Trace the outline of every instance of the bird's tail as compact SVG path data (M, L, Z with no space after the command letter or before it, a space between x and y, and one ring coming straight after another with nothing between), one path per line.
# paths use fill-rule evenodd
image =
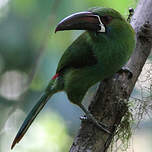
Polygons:
M34 107L33 108L26 118L17 134L12 144L11 149L13 149L13 148L16 144L17 143L20 141L30 126L31 124L34 120L38 114L42 109L47 102L50 97L55 93L57 92L57 89L54 84L55 84L55 80L53 79L52 79L47 88L45 92Z

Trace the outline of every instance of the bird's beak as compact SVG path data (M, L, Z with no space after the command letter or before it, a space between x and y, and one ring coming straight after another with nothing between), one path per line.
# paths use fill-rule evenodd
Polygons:
M100 32L105 32L105 27L101 21L99 16L94 14L91 12L78 12L80 13L76 13L69 16L64 19L60 22L59 23L56 28L55 31L55 32L59 31L68 30L86 30Z

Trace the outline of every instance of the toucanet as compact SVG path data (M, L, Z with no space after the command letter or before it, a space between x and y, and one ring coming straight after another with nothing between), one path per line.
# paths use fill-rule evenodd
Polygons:
M87 91L90 87L98 82L110 77L120 70L125 64L128 60L132 53L135 47L135 32L131 26L120 13L113 9L109 8L95 8L91 10L77 13L71 15L62 20L56 27L55 32L66 30L85 30L65 51L62 56L58 64L56 72L53 77L50 81L47 87L42 96L37 103L33 108L26 118L16 136L13 142L11 149L20 141L26 132L33 121L52 95L60 91L65 91L70 101L80 107L85 113L87 118L91 120L93 123L104 131L110 133L102 124L103 123L98 122L82 103L83 98Z

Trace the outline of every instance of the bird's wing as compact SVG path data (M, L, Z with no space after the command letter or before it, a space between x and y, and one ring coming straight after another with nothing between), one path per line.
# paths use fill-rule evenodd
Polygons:
M66 69L71 68L82 68L86 66L91 66L96 64L97 62L97 60L91 47L90 48L90 44L87 42L85 33L83 34L71 44L71 45L64 53L59 62L58 67L56 73L64 72Z

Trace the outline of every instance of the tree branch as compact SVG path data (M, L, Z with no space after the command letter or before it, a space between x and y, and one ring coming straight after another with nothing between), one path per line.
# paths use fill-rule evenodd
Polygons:
M136 47L132 56L128 62L126 66L134 73L132 79L128 79L128 73L117 74L117 80L115 76L108 80L101 83L89 107L89 109L94 116L95 116L98 121L101 121L108 126L110 126L109 128L113 134L111 135L101 131L95 127L92 123L86 122L82 122L81 127L78 134L75 138L72 146L71 147L70 152L106 152L116 132L117 127L120 125L122 118L128 110L127 102L134 87L136 82L149 55L152 45L152 38L151 40L152 35L151 33L152 29L150 27L147 33L148 26L152 24L152 0L140 0L135 12L134 16L132 17L131 24L135 30L137 39ZM147 21L150 23L145 25Z

